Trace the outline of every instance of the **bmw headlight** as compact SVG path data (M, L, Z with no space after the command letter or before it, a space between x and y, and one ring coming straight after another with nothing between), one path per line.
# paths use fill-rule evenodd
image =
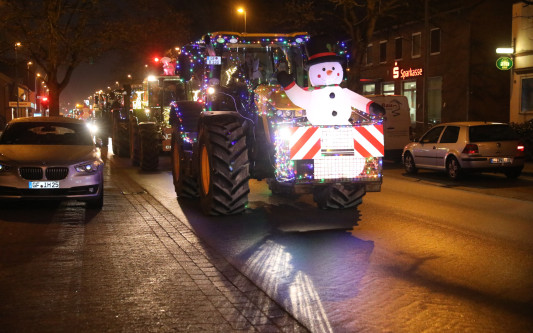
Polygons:
M0 163L0 173L2 173L7 171L11 168L9 166L1 162Z
M91 162L80 164L76 166L75 167L76 171L80 173L85 173L90 174L94 173L98 171L101 164L99 161L94 161L92 162Z

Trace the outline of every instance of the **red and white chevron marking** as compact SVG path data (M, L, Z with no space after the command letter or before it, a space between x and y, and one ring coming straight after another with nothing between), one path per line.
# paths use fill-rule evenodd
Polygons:
M365 125L367 126L341 127L336 129L331 127L326 128L316 127L290 127L291 135L289 143L290 155L290 160L313 159L322 159L327 158L337 151L342 151L344 155L353 150L353 155L355 158L378 157L383 157L384 153L384 144L383 125Z

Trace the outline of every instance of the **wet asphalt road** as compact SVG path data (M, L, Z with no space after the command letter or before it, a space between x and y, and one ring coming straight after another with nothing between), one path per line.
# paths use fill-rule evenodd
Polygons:
M31 327L64 327L73 305L83 310L88 303L93 304L94 318L84 314L80 331L122 331L125 326L104 324L117 312L142 328L154 331L186 331L188 326L178 326L178 303L173 296L179 288L175 280L180 256L168 257L152 247L168 237L136 223L115 223L133 218L114 199L138 197L168 215L168 228L180 223L213 254L202 257L204 263L219 260L236 270L234 274L258 289L262 301L253 303L255 310L267 301L273 309L277 304L291 315L282 315L283 311L239 311L243 317L261 313L269 324L258 328L253 324L236 326L226 319L225 327L234 330L308 330L317 332L533 332L533 240L533 179L526 175L513 183L494 175L479 175L459 183L449 182L440 174L424 172L415 177L408 177L396 166L387 168L382 193L368 193L357 210L334 212L317 210L309 195L288 198L272 197L264 182L252 182L249 208L244 215L218 218L201 216L196 201L175 200L166 157L162 157L160 172L144 173L129 166L128 160L109 158L117 172L131 181L130 189L107 193L105 210L92 216L79 203L71 202L49 209L37 209L39 217L29 213L17 221L16 207L7 208L9 218L0 217L1 294L8 293L17 306L11 315L23 320L42 306L31 300L38 296L54 314L53 321ZM71 263L70 275L80 269L79 279L62 273L59 264L43 266L39 259L44 253L59 263ZM105 301L96 302L108 285L117 286L121 292L111 293ZM87 274L104 277L99 288L95 281L84 286ZM195 326L203 323L189 323L189 331L211 331L213 326ZM23 277L32 274L32 290L26 290ZM115 312L99 314L97 304L105 309L109 302ZM49 236L50 225L61 223L62 229ZM0 316L0 323L7 320L4 303ZM142 304L150 309L145 316L136 304ZM69 237L72 227L84 236ZM5 252L5 248L19 252L14 258ZM8 234L16 229L20 232L18 239ZM72 298L76 300L75 304L61 302ZM93 235L97 225L105 228ZM164 316L154 309L167 309ZM153 272L148 282L143 279Z

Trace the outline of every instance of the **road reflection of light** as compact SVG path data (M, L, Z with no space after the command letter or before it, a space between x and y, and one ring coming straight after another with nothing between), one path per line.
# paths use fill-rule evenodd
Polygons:
M296 318L306 318L310 319L310 330L314 332L333 332L322 303L312 281L309 276L301 271L299 271L290 287L290 299L292 311Z
M260 285L268 294L272 293L276 294L278 286L280 285L281 280L292 272L293 268L290 263L291 257L290 253L285 252L284 247L270 240L268 240L247 260L245 275L246 275L259 273Z
M284 246L278 244L271 240L267 240L254 254L250 256L245 265L245 275L253 277L258 286L268 294L276 298L275 295L286 294L290 298L284 301L284 305L291 314L305 325L313 332L333 332L322 303L312 281L307 274L301 271L295 271L294 267L290 262L292 258L291 254L286 251ZM287 291L278 290L285 287Z

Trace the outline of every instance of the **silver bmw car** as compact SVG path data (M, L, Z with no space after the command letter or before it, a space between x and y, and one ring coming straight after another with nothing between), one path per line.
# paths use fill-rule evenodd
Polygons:
M104 163L100 154L100 150L95 144L89 129L84 121L63 117L26 117L15 119L9 122L0 138L0 201L11 199L74 199L87 202L87 208L102 209L104 199L103 176Z

